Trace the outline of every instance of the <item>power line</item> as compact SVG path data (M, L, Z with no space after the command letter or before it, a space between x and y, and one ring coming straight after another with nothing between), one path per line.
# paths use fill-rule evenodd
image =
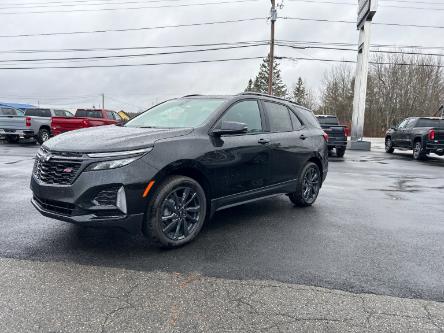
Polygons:
M342 2L323 0L286 0L289 2L300 2L304 3L323 4L344 5L353 6L357 6L357 4L355 3L346 2ZM426 10L437 11L443 11L444 9L444 8L424 7L420 7L402 6L386 4L382 4L379 6L384 7L392 8L407 9Z
M103 3L118 2L115 4L119 4L121 0L71 0L67 1L61 0L63 1L57 1L35 2L30 3L28 2L22 3L4 3L0 5L1 6L17 6L38 5L48 5L53 4L57 6L57 4L75 3L82 4L94 2L105 2ZM181 1L183 0L147 0L144 2L172 2Z
M7 38L30 37L44 36L67 35L86 34L101 33L116 32L139 31L150 30L172 28L192 27L197 26L201 26L222 24L237 23L244 22L262 20L267 19L263 17L257 17L255 18L237 19L231 20L217 21L194 23L185 24L169 25L161 26L143 27L133 28L111 29L94 30L86 31L60 32L40 33L27 34L9 35L0 35L0 38Z
M289 20L310 21L322 22L333 23L339 23L352 24L356 25L356 21L346 20L342 20L320 19L311 18L295 17L291 17L285 16L287 17L280 17L280 18ZM444 26L428 25L407 24L395 23L376 22L372 22L372 24L386 26L410 27L423 28L444 29Z
M88 12L94 12L101 11L99 12L107 11L130 10L150 9L173 8L185 7L204 6L212 5L235 4L251 2L257 2L260 0L238 0L234 1L228 0L226 1L212 2L185 4L170 5L150 6L124 7L112 8L88 9L82 9L60 10L55 10L49 11L47 10L43 11L11 12L0 12L0 15L9 15L32 14L40 14L63 13Z
M216 51L236 49L247 48L268 45L268 42L263 42L263 43L240 45L224 47L208 48L204 49L186 50L164 52L152 53L130 54L116 55L102 56L80 57L51 58L25 59L6 59L0 60L0 63L19 62L29 62L52 61L67 61L80 60L84 61L89 60L96 60L113 59L126 58L143 57L150 56L167 55L178 54L191 53L212 51Z

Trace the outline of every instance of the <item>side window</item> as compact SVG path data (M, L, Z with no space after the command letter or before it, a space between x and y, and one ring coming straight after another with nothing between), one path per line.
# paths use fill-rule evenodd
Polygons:
M114 115L112 111L106 111L107 118L110 119L114 120L114 118L115 120Z
M65 117L66 115L64 111L62 110L54 110L55 117L56 116L61 117Z
M229 121L245 123L248 128L248 133L262 132L262 128L261 117L258 102L253 100L248 100L239 102L232 106L222 117L220 121Z
M292 123L293 126L293 130L298 130L302 128L303 126L302 124L296 115L291 111L290 112L290 116Z
M271 102L264 102L266 110L270 125L270 132L287 132L293 130L292 122L290 118L290 113L287 107L283 105Z
M113 115L114 115L114 119L118 121L118 122L123 121L123 120L118 113L114 112Z

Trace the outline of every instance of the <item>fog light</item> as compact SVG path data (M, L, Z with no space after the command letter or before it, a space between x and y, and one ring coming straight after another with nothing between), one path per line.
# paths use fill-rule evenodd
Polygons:
M118 190L117 195L116 205L119 210L125 214L127 214L127 209L126 196L125 191L123 186Z

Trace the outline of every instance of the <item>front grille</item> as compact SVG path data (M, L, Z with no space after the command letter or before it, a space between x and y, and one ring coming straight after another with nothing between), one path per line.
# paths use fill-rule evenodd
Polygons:
M43 199L36 196L34 196L34 201L43 209L47 211L67 216L71 216L75 207L75 205L63 202Z
M72 184L76 177L79 170L81 166L81 162L73 161L59 161L55 160L43 161L37 157L36 158L33 172L36 178L47 184L68 185Z
M92 199L93 204L100 206L115 206L117 201L117 195L119 188L118 186L115 186L102 190L96 194L93 200Z

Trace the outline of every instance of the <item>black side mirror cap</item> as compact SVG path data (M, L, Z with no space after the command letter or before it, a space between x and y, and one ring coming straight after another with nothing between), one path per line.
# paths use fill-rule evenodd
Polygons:
M244 134L248 132L248 127L245 123L229 121L222 121L220 128L213 129L212 134L218 136L220 136L226 134Z

